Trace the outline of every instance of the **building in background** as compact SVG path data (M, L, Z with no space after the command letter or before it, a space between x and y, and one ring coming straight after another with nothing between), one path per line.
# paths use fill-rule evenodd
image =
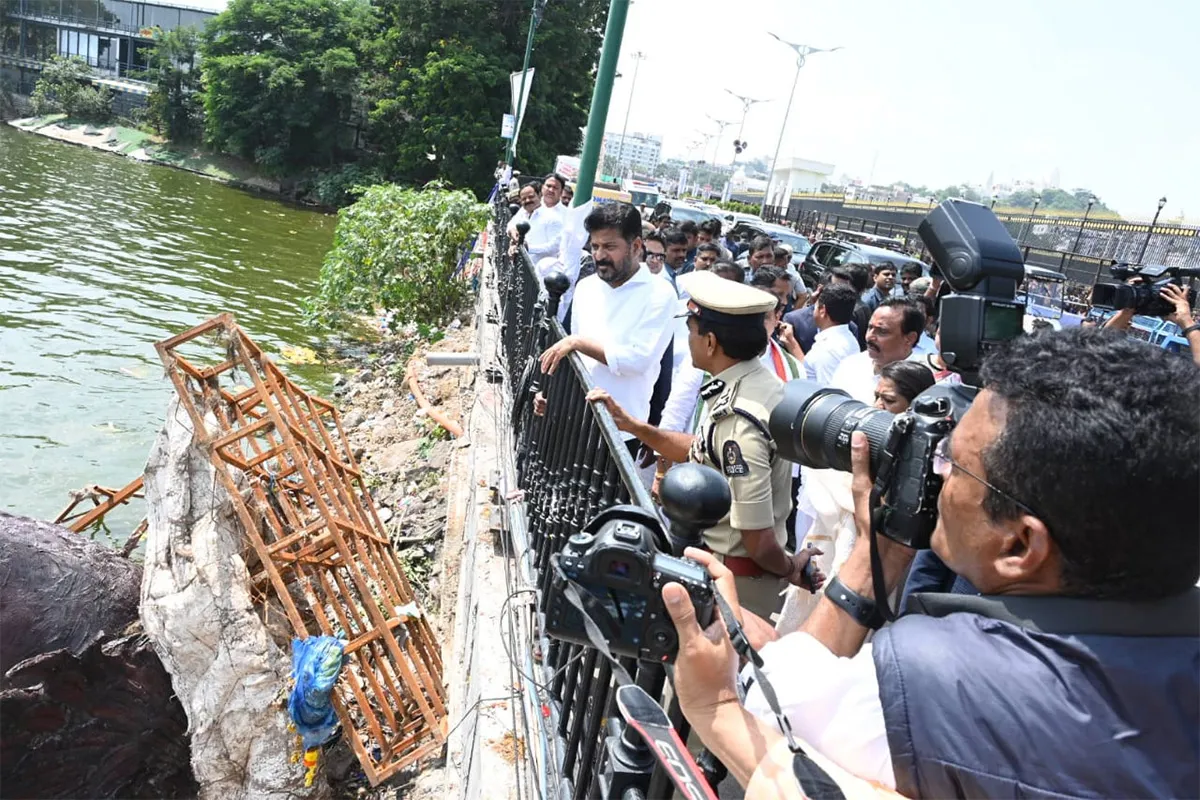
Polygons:
M778 163L771 177L769 203L773 205L786 205L792 194L798 192L818 192L823 183L829 182L836 166L831 164L799 158L792 158Z
M601 157L601 164L609 163L622 168L631 167L635 172L652 174L658 166L661 159L662 137L657 135L650 136L639 133L624 135L609 132L604 135Z
M0 0L0 74L9 79L21 94L31 94L45 61L54 56L77 56L87 61L94 71L93 82L113 90L119 107L125 102L141 103L151 88L143 76L156 35L181 27L190 26L200 31L211 18L225 9L229 0Z

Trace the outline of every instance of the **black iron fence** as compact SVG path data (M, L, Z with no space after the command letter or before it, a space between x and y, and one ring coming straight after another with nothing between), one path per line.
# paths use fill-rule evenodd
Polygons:
M1031 263L1063 271L1072 281L1090 286L1098 279L1105 280L1108 265L1119 262L1135 264L1161 264L1170 267L1200 267L1200 228L1176 223L1145 223L1083 216L1069 217L1031 212L999 211L997 216L1020 246L1029 248ZM767 220L804 228L811 227L815 219L828 219L840 225L865 225L869 233L877 223L881 230L914 230L931 207L891 203L851 202L826 196L793 197L788 207L768 207L764 216Z
M1017 224L1003 220L1021 249L1025 263L1050 269L1063 273L1068 281L1068 302L1072 311L1086 311L1086 300L1089 290L1097 282L1109 279L1109 267L1118 262L1111 258L1100 258L1086 253L1048 248L1034 243L1028 236L1028 230L1033 224ZM862 233L895 239L902 243L904 251L929 263L930 256L915 226L887 220L873 219L836 213L811 211L802 214L796 219L785 222L814 241L825 236L831 236L838 232Z
M600 511L615 504L630 503L654 511L652 499L637 474L634 462L608 411L584 400L592 384L580 356L571 353L551 376L540 373L538 356L566 334L555 316L561 291L553 295L544 288L523 247L510 257L510 241L504 230L510 215L501 198L495 206L495 240L493 247L502 312L501 340L512 397L512 416L518 484L524 495L530 549L540 587L537 608L543 613L551 577L550 556ZM654 762L648 751L640 754L641 768L615 762L611 755L623 732L616 708L611 664L593 649L540 638L530 644L541 661L553 740L549 749L559 781L558 798L670 798L674 791L663 770L649 768ZM658 699L662 700L665 680L663 667L630 660L621 662L637 683ZM534 415L534 397L540 393L546 400L545 414ZM671 717L687 735L676 708Z

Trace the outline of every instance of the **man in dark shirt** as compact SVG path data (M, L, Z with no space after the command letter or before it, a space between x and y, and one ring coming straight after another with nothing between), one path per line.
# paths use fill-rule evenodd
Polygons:
M840 283L853 286L854 282L850 272L842 268L835 268L826 272L821 278L818 286L811 296L808 305L785 314L782 321L791 325L795 339L806 354L811 348L818 332L814 317L816 299L824 287L832 283ZM858 326L852 320L848 326L857 339L861 339ZM860 348L863 346L860 340Z

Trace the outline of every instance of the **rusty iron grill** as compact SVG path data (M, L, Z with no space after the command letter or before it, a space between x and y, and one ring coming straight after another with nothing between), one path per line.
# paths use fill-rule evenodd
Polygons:
M372 786L441 749L446 736L446 710L440 649L428 623L417 608L414 594L376 510L333 405L294 384L226 313L155 345L157 352L194 427L196 442L209 456L233 504L250 545L246 555L256 599L266 608L280 607L298 637L326 634L346 640L346 662L333 699L341 725ZM203 356L216 352L214 363L204 366Z

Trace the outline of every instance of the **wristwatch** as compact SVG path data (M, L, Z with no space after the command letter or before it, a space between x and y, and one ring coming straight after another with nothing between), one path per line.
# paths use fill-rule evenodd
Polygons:
M874 601L855 592L844 585L836 575L827 584L825 590L826 597L847 614L858 624L871 630L877 630L884 624L885 620L881 611Z
M1191 325L1190 325L1182 330L1180 335L1185 338L1186 338L1188 334L1194 331L1200 331L1200 322L1195 322Z

